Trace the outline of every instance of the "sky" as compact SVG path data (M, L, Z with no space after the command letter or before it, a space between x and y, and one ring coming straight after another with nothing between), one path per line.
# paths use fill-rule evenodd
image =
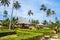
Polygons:
M31 19L40 20L38 21L43 22L43 20L47 20L47 21L51 20L51 21L55 22L55 17L58 17L59 21L60 19L60 0L16 0L13 2L18 1L20 3L21 7L21 8L18 9L17 13L16 15L16 10L14 8L13 16L16 17L18 17L16 16L24 18L28 20L30 19L33 20ZM42 4L43 4L49 9L51 9L55 11L57 13L54 15L52 15L48 17L46 17L46 13L45 12L40 10ZM10 19L11 15L12 5L12 1L14 0L10 0L11 4L10 3L9 7L4 8L8 11L8 16ZM4 6L0 6L0 20L4 18L3 17ZM29 10L33 10L31 11L35 14L32 16L28 16L28 12Z

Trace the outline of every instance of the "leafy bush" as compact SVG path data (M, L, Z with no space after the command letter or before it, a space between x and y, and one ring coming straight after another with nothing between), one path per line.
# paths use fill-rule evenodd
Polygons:
M20 29L18 30L17 31L17 37L18 35L20 39L27 39L32 38L36 36L40 36L39 37L43 36L43 33L38 33L33 31L37 31L35 30L24 29Z
M0 31L0 37L3 36L9 35L16 34L16 32L11 30L9 31Z

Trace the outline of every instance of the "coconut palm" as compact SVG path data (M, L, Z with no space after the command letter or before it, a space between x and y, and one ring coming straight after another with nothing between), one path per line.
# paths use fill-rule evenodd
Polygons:
M8 13L7 10L4 10L4 14L3 17L5 18L4 21L6 18Z
M47 25L48 23L45 19L43 22L44 25Z
M42 3L40 10L46 11L47 9L45 5L43 4Z
M33 13L30 9L28 12L29 17L30 16L34 14ZM29 21L30 23L30 20Z
M39 24L39 20L31 20L31 23L35 24Z
M34 14L33 13L30 9L28 12L29 17L30 16Z
M60 22L57 17L55 19L56 23L55 21L56 27L57 29L60 24Z
M5 17L7 15L7 11L5 9L6 5L8 7L10 3L9 0L0 0L1 3L4 7L4 11ZM4 21L4 16L3 19Z
M4 5L4 7L7 6L9 6L10 3L9 0L0 0L2 5Z
M51 15L55 14L55 11L51 10L52 9L47 9L45 5L43 4L42 3L40 10L41 10L45 11L47 16L51 16Z
M55 14L55 11L53 11L50 9L48 9L46 13L47 16L50 16Z
M13 6L16 10L16 15L17 13L17 11L20 7L21 9L21 6L17 0L14 4L13 2Z
M9 0L0 0L2 5L4 6L4 11L6 12L5 8L7 5L8 7L10 3Z

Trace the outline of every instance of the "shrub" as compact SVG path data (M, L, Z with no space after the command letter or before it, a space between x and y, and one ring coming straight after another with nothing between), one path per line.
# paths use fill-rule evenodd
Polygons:
M8 35L16 34L16 32L14 31L1 31L0 33L0 37Z

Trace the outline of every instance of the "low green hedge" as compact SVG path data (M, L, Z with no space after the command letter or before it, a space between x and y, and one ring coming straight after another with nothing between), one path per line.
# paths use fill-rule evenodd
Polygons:
M16 34L16 32L14 31L1 31L0 33L0 37L9 35Z
M37 31L35 30L24 29L20 29L18 30L17 31L17 37L18 35L20 39L23 40L25 39L26 40L31 38L31 40L36 38L36 36L42 37L43 35L43 33L38 33L33 31Z

